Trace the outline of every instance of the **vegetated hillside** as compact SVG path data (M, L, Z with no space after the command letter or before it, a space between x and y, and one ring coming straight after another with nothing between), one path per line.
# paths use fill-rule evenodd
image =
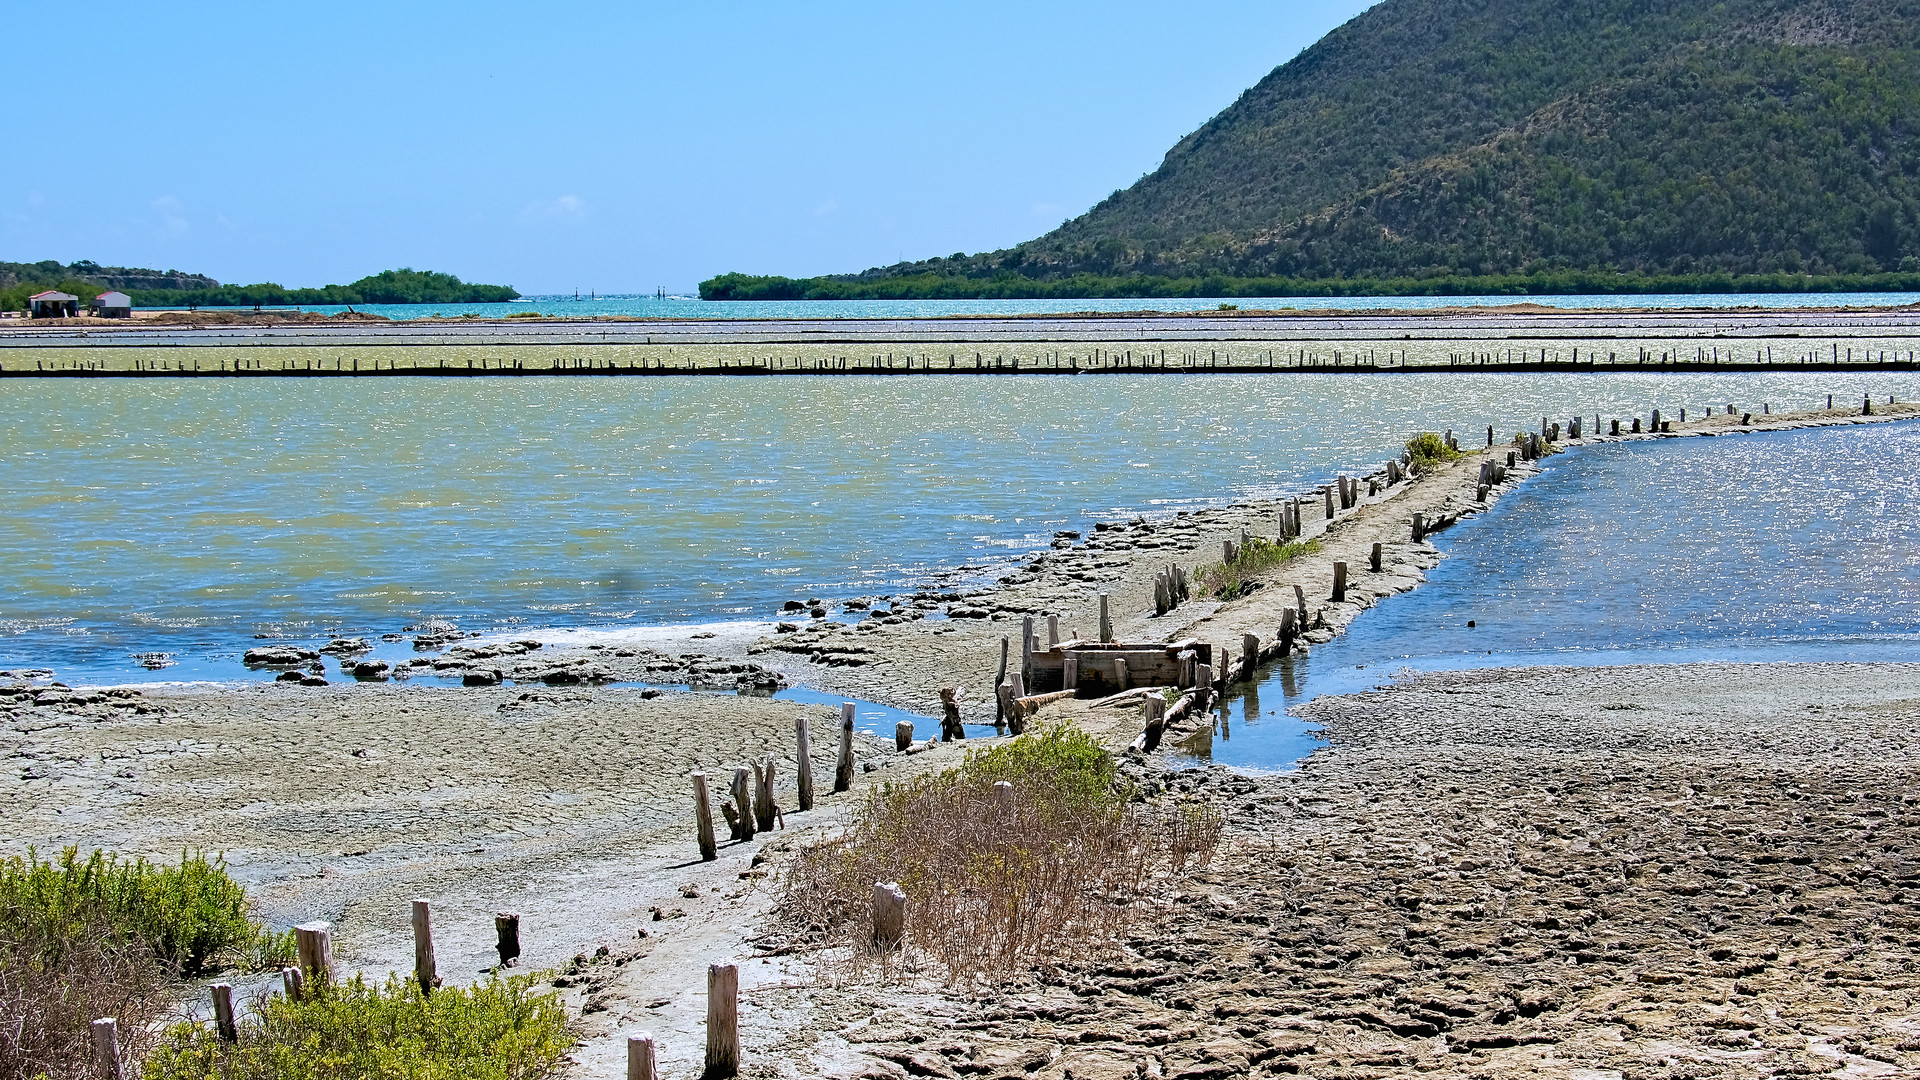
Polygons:
M224 285L208 276L104 266L85 261L65 265L49 260L37 263L0 263L0 310L23 310L27 296L53 287L87 299L108 288L126 291L139 307L397 304L405 303L458 304L501 302L520 297L512 287L466 283L454 275L403 268L370 275L348 285L330 285L318 288L288 288L274 283Z
M64 265L55 260L45 260L37 263L0 262L0 288L36 282L83 281L107 289L126 291L137 289L197 289L219 287L219 282L207 276L172 270L163 271L122 267L104 267L86 260Z
M1593 275L1864 275L1920 270L1920 20L1917 0L1730 0L1709 6L1670 0L1385 0L1279 68L1170 151L1157 171L1046 236L993 254L902 264L830 280L859 286L915 278L998 283L997 290L1072 280L1283 278L1297 282Z

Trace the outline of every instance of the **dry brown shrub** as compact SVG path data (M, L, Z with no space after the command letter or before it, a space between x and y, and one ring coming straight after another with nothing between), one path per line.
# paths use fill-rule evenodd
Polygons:
M837 950L857 977L903 963L916 970L930 963L950 982L995 981L1085 958L1145 914L1157 885L1208 859L1222 829L1218 810L1198 804L1153 809L1133 802L1116 777L1111 757L1083 732L1058 726L969 756L963 766L875 791L842 836L801 850L786 873L782 909L790 927L808 944ZM871 942L871 897L875 882L897 882L907 895L906 937L900 950L875 950ZM1013 784L1011 806L1000 805L993 790L999 779Z
M15 931L11 940L0 940L0 1080L24 1080L44 1074L52 1080L91 1078L91 1021L103 1017L116 1017L123 1058L134 1060L145 1050L162 1015L167 976L150 951L103 926L85 932L52 938L36 930Z

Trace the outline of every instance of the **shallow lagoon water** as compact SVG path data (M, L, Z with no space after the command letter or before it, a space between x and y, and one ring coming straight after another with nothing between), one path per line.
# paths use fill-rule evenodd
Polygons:
M1542 414L1628 415L1729 401L1801 408L1863 393L1920 397L1920 378L1802 373L1711 375L1309 375L976 379L899 376L792 380L406 380L25 382L0 401L8 468L0 474L7 587L0 600L0 668L43 667L75 680L242 676L237 656L258 634L309 641L337 632L378 634L439 617L481 631L770 619L784 599L893 593L940 580L986 580L1062 528L1304 488L1340 472L1374 467L1414 431L1451 427L1466 433L1534 427ZM1756 497L1754 478L1735 468L1671 509L1678 521ZM134 656L163 652L179 666L149 673Z
M1387 598L1307 657L1270 664L1252 690L1225 703L1226 732L1188 746L1214 762L1252 768L1287 767L1316 748L1313 731L1285 710L1320 694L1362 692L1405 672L1536 665L1674 664L1701 661L1920 660L1920 420L1869 430L1839 428L1582 447L1548 460L1546 471L1494 506L1435 538L1446 557L1416 591Z

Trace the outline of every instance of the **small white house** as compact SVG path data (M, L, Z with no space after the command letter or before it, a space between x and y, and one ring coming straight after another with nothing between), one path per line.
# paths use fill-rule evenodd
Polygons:
M111 290L97 295L92 306L95 315L107 318L130 318L132 307L131 298L125 293Z
M49 290L34 295L29 298L31 317L36 318L52 318L71 317L77 315L78 296L54 290Z

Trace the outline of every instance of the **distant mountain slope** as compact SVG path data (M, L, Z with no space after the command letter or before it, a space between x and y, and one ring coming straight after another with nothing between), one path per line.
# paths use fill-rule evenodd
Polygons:
M1053 232L1010 249L964 258L905 263L829 280L870 284L906 277L1046 282L1078 275L1319 279L1448 277L1592 271L1637 274L1863 274L1920 269L1920 3L1915 0L1730 0L1708 5L1667 0L1385 0L1280 67L1168 152L1158 170Z

